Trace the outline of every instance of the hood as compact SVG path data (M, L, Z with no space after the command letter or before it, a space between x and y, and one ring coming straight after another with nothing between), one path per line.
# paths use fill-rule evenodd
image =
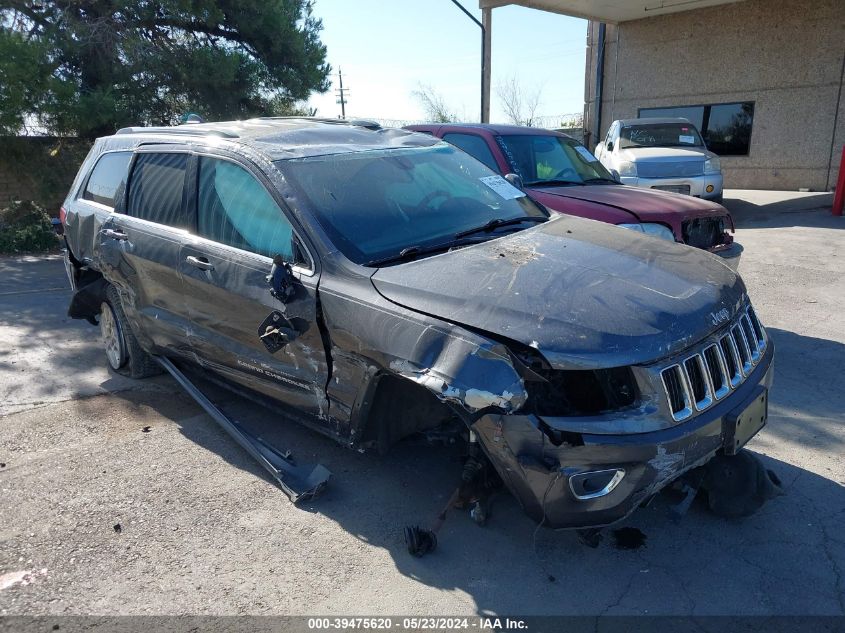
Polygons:
M696 148L668 147L641 147L639 148L628 148L621 150L620 155L623 160L636 162L647 161L651 161L670 160L674 162L685 160L696 160L700 161L715 155L704 147Z
M567 186L529 189L532 195L536 191L546 195L541 201L552 209L567 213L567 200L580 200L609 206L624 212L627 217L621 216L615 223L638 221L667 223L674 227L675 223L667 216L673 216L681 221L695 217L724 216L729 213L719 204L690 196L675 194L663 191L623 185L588 185L586 186ZM549 196L559 198L557 202Z
M733 316L744 302L745 289L741 279L716 257L699 250L594 221L560 215L537 227L439 255L377 270L371 280L378 292L396 304L492 335L507 338L537 349L554 366L561 369L612 367L648 363L676 353L710 334L715 329L711 314L725 308Z

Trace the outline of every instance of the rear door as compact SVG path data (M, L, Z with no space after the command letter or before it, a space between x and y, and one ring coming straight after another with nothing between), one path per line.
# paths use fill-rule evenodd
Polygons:
M185 354L189 349L187 338L190 323L183 295L178 263L180 247L187 234L185 182L190 155L186 149L173 146L156 146L137 151L132 162L127 193L121 204L101 227L98 236L100 242L98 252L100 270L108 280L118 288L127 314L144 346L158 353L165 349Z
M310 255L266 178L257 168L233 157L218 155L195 156L194 236L181 247L178 266L182 276L185 299L189 307L192 325L191 343L201 362L208 368L234 381L316 415L326 411L325 389L328 378L326 354L317 321L317 285L319 277L316 260ZM292 265L294 293L284 303L273 296L267 279L277 255Z

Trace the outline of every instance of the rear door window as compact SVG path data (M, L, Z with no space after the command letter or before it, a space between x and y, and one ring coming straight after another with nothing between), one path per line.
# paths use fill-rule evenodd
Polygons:
M230 161L202 156L200 160L197 230L199 235L223 244L269 257L279 254L288 262L295 261L292 243L292 225L263 185L246 169Z
M188 153L138 153L132 173L129 190L128 215L176 228L188 228L183 208L184 190Z
M501 171L487 143L482 137L473 134L453 133L443 135L443 140L461 149L497 172Z
M111 152L102 155L97 162L89 177L82 195L83 199L101 204L111 208L115 207L116 201L123 196L125 190L128 172L128 168L133 152Z

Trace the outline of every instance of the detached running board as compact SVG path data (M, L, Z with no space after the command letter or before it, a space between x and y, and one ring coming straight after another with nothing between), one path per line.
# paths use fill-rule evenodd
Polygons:
M283 491L294 504L317 496L325 489L331 476L331 472L320 464L314 465L296 465L289 452L283 453L272 447L259 437L253 435L229 418L221 411L166 357L154 357L219 425L245 450L260 464L267 470Z

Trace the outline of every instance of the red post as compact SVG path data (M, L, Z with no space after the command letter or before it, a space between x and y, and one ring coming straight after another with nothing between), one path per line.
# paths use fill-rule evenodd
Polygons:
M840 164L832 211L833 216L843 216L843 206L845 206L845 147L844 145Z

